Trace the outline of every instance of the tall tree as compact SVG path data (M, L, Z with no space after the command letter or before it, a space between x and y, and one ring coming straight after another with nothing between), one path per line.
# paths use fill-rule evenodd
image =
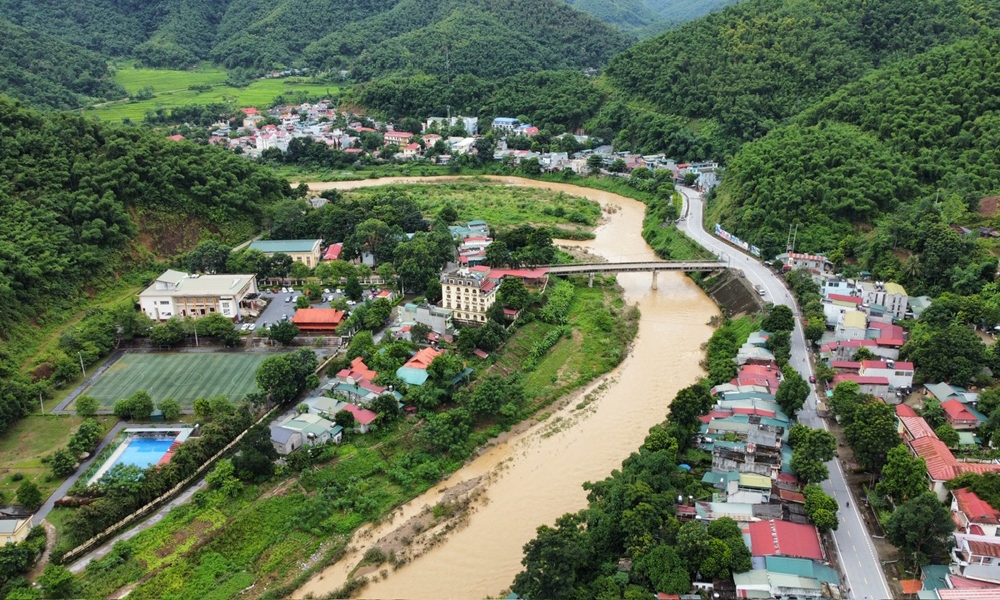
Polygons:
M899 444L888 451L886 463L881 472L881 480L874 486L877 494L888 499L897 506L910 499L915 498L927 490L926 465L924 458L913 456L905 445Z
M916 497L904 502L890 515L886 528L886 538L905 553L912 555L918 564L926 564L929 558L943 551L954 529L954 525L949 511L937 498L933 492L927 491Z
M861 403L856 410L853 422L845 428L846 437L854 452L857 462L864 468L874 473L879 471L885 463L889 451L898 445L899 438L896 428L894 407L882 402L872 400Z

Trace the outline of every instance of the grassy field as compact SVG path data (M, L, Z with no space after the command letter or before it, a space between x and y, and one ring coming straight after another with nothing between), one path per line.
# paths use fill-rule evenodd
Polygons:
M105 408L138 390L146 390L156 402L167 397L176 399L183 408L191 408L196 398L226 395L231 401L240 401L246 394L258 390L254 377L257 368L270 354L262 353L173 353L169 354L126 354L108 369L85 393L98 399Z
M41 462L42 458L67 444L72 434L84 419L80 417L65 415L29 415L16 423L0 440L0 494L9 500L13 498L19 485L26 480L34 481L40 488L44 496L50 494L62 481L51 476L51 469ZM109 430L118 420L114 417L99 417L105 430ZM23 477L23 481L13 481L12 476L19 472Z
M139 123L147 111L193 104L225 103L237 108L247 106L268 108L277 96L305 92L310 95L338 95L341 90L335 85L311 83L308 78L289 78L258 80L243 88L225 85L227 75L224 69L206 65L190 71L181 71L150 69L137 69L126 65L119 68L115 75L115 81L124 87L131 95L144 88L151 87L156 97L150 99L134 102L127 100L108 102L86 110L85 114L107 121L121 121L126 118ZM210 90L204 91L191 90L189 86L212 86Z
M425 214L436 214L444 204L450 204L457 210L460 220L482 219L495 227L510 227L526 223L535 224L579 226L588 227L596 225L601 213L599 205L594 201L557 192L527 187L510 187L484 180L458 183L450 183L399 185L358 189L344 195L351 197L368 197L390 193L404 194L414 199Z

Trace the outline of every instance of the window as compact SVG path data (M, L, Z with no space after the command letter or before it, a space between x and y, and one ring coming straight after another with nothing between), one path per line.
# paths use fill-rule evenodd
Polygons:
M169 305L170 303L170 301L168 300L164 300L159 302L160 305Z

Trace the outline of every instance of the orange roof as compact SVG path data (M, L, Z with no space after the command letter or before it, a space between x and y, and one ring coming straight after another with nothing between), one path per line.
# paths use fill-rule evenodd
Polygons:
M345 312L330 308L304 308L297 310L291 320L297 325L302 324L312 324L339 325L344 318Z
M915 417L919 416L913 408L904 404L900 404L895 406L895 411L898 417Z
M433 360L444 353L429 347L425 347L419 351L408 361L402 366L406 367L426 370Z
M337 377L346 379L350 378L356 381L363 380L372 380L377 376L377 372L369 368L364 362L362 357L356 357L351 363L350 369L343 369L337 373Z
M899 580L904 594L911 595L916 594L923 589L923 584L922 580L916 579L909 579L905 580Z

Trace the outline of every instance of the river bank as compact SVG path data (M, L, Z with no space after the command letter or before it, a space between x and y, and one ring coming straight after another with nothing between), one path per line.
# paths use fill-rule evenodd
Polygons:
M341 588L357 570L367 551L440 500L442 492L476 478L478 492L456 527L407 564L390 574L387 569L377 573L378 580L359 592L361 597L452 598L483 597L503 592L520 568L522 546L533 537L536 527L587 505L582 483L603 478L641 444L649 427L664 420L670 398L681 388L694 382L701 374L702 345L712 333L708 321L719 312L712 301L690 279L679 273L662 273L658 292L651 290L649 274L624 274L617 277L627 301L640 307L639 332L629 357L616 369L583 392L588 401L566 404L537 426L499 442L437 486L397 510L391 522L360 529L349 544L354 550L309 581L293 596L322 595ZM561 183L495 176L486 178L506 185L533 186L588 198L599 202L607 218L595 231L595 240L571 243L609 261L654 259L653 252L641 237L646 205L618 194ZM309 184L315 190L426 182L423 178L396 177L371 180ZM431 183L463 178L432 178Z

